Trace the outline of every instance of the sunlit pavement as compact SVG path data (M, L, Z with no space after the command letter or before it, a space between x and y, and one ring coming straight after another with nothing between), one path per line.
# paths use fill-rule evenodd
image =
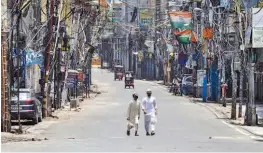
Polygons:
M99 89L102 90L102 94L94 100L88 102L83 106L82 111L78 113L71 119L52 125L41 135L49 139L45 141L25 142L2 144L2 151L32 151L47 151L99 151L105 151L109 152L114 151L262 151L263 147L262 142L252 140L250 137L243 134L225 124L215 117L213 113L201 106L190 102L187 98L172 96L160 87L144 81L135 80L135 89L124 89L124 81L114 81L113 77L114 75L106 70L97 69L93 69L93 80L99 85ZM131 136L126 136L126 113L128 104L132 97L132 94L135 90L139 95L140 99L144 96L147 88L151 88L158 104L158 122L156 128L156 136L146 137L143 122L143 117L141 118L140 123L139 137Z

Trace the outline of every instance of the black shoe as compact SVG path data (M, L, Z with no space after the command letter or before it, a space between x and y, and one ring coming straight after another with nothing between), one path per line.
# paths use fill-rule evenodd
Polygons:
M150 136L149 131L148 133L147 131L146 136Z
M127 136L130 136L130 131L127 131Z
M151 132L151 136L155 135L155 132Z
M135 136L139 136L139 135L137 131L135 131Z

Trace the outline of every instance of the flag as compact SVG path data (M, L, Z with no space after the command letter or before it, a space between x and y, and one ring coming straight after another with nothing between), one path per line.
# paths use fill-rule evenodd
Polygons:
M171 21L172 28L183 29L190 29L190 25L192 16L191 12L169 12L168 14L170 18L170 23Z

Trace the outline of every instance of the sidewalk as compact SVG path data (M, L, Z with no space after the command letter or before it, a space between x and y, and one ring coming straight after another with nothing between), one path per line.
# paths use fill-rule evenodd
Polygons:
M263 105L257 105L256 111L257 111L259 123L261 125L257 126L248 126L244 125L244 119L246 107L244 104L242 107L242 118L238 118L235 120L232 120L230 119L231 115L231 103L227 103L227 106L225 107L221 106L223 105L215 102L202 102L202 99L200 98L194 98L186 96L183 96L191 101L204 107L205 107L215 114L218 118L223 119L224 119L231 124L232 124L256 136L258 136L263 137ZM164 85L163 82L164 81L149 81L151 82L158 85L168 91L168 86ZM238 117L238 109L239 105L237 102L237 109L236 107L237 113L237 117Z
M44 119L43 120L43 121L35 125L30 125L26 124L22 125L23 134L15 134L15 132L18 128L18 126L12 126L12 129L13 133L3 132L1 132L1 143L15 142L28 141L37 141L48 140L45 138L41 138L40 134L48 129L52 124L61 122L62 121L69 120L72 116L80 111L81 111L81 107L89 101L92 100L100 94L100 92L97 85L93 85L92 90L91 94L90 92L90 97L79 103L79 107L74 109L70 109L70 105L68 104L65 105L64 108L59 109L53 112L52 115L54 117L48 117Z
M189 98L192 102L196 103L204 107L205 107L215 114L218 118L223 119L225 119L230 123L237 126L242 129L254 135L258 136L263 137L263 115L262 117L263 111L263 105L257 105L257 112L260 125L258 126L248 126L244 125L244 119L246 107L244 104L242 107L242 117L235 120L230 119L231 115L231 103L227 103L227 106L225 107L221 106L223 105L218 103L212 102L202 102L202 99L200 98ZM239 105L237 103L237 109L236 107L237 113L237 118L238 116L238 109Z

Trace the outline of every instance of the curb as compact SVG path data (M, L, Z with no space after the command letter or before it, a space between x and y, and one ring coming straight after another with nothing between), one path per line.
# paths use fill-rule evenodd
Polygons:
M260 137L263 141L263 135L252 132L252 131L245 128L241 126L238 127L245 131L255 136Z
M223 119L225 123L226 124L231 127L234 128L239 129L236 131L238 131L243 134L246 135L248 135L243 132L244 131L250 133L249 136L254 140L263 141L263 135L260 135L253 132L252 131L237 125L232 124L230 121L231 121L225 113L217 110L213 108L211 108L211 107L201 103L197 103L193 101L193 99L185 97L187 99L191 102L193 103L201 106L204 107L214 114L218 119ZM139 81L145 82L151 84L157 85L157 86L162 88L162 89L166 90L164 85L161 85L155 82L151 82L146 80L141 80ZM222 115L217 114L220 112ZM252 135L254 136L251 136Z
M228 116L223 112L221 112L204 104L194 102L192 99L189 99L191 102L199 105L206 108L215 115L218 119L223 118L223 119L226 123L239 129L247 132L253 135L254 136L250 136L252 137L256 136L257 137L261 137L259 138L251 138L254 139L261 139L259 140L263 139L263 135L260 135L251 131L252 130L249 130L241 126L232 124L230 121L232 120L228 119ZM222 113L222 116L217 113L218 112Z

